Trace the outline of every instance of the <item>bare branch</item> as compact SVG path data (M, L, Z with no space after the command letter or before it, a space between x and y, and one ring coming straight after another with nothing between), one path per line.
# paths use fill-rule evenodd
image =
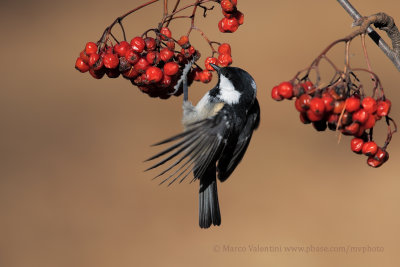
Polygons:
M369 26L366 31L370 37L381 49L384 53L393 63L400 72L400 35L399 31L394 22L393 18L383 13L379 13L375 15L377 20L369 24L374 24L374 26L382 30L384 30L392 41L392 48L385 42L373 28ZM357 25L364 20L358 11L352 6L348 0L337 0L342 7L346 10L355 21Z

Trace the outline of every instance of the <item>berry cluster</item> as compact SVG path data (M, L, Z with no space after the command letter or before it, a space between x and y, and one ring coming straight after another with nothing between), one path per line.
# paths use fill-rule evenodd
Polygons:
M213 69L210 63L225 67L232 64L231 48L229 44L210 41L202 31L193 25L196 10L198 6L204 9L204 14L213 8L207 8L201 5L203 1L196 0L195 3L176 10L172 14L165 13L163 18L158 28L146 30L141 36L136 36L127 43L124 29L121 22L124 17L138 9L138 8L117 19L106 29L98 42L88 42L76 60L75 68L83 73L88 72L96 79L100 79L106 75L110 78L116 78L122 75L143 92L152 97L158 97L162 99L166 99L173 95L177 96L182 94L182 87L179 82L185 67L189 62L194 63L187 74L187 81L189 86L193 81L199 81L206 83L211 82ZM175 40L168 25L173 20L175 15L191 6L194 8L191 16L177 16L181 18L187 18L191 20L190 28L187 34ZM195 63L201 56L199 51L190 43L189 36L193 29L199 31L211 48L212 55L205 59L204 69ZM229 23L223 23L226 28L225 32L234 32L231 21L243 23L243 14L236 9L237 1L223 0L220 4ZM124 35L124 41L118 41L111 32L112 27L119 22ZM147 5L155 2L150 0ZM213 48L218 44L218 49ZM213 56L218 53L218 57Z
M224 33L227 32L235 32L244 21L244 14L237 9L237 0L221 0L220 4L222 9L222 12L224 16L219 22L218 26L220 31Z
M278 101L295 98L295 107L300 114L300 119L302 123L307 124L311 123L317 131L324 131L328 128L333 131L339 130L344 135L354 136L351 142L351 150L356 153L368 156L367 162L370 167L379 167L388 160L389 155L386 149L391 137L392 132L389 132L388 139L383 147L379 147L373 140L372 132L376 122L386 117L387 124L391 120L389 116L391 106L391 102L383 94L379 97L366 96L359 90L349 90L346 83L337 83L334 85L319 89L315 87L310 80L294 82L292 81L287 82L283 82L273 88L271 92L271 96L274 100Z

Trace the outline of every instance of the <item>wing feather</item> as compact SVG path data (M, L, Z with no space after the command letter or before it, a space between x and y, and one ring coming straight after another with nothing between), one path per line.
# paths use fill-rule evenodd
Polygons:
M173 136L155 144L154 146L164 145L170 143L174 143L167 148L146 160L151 161L161 158L158 162L151 166L146 171L157 168L167 163L175 158L177 159L154 178L169 175L159 184L162 184L169 180L169 186L180 178L179 183L180 183L193 172L193 181L200 177L206 170L209 165L215 163L223 150L227 139L231 132L230 121L230 107L226 105L213 116L193 123L189 125L184 132Z

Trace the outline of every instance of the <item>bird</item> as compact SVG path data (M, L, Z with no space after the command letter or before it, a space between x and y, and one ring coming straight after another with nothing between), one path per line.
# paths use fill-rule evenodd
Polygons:
M185 131L153 145L156 146L170 144L167 148L147 160L152 161L156 159L160 160L145 171L147 171L161 166L171 161L174 162L153 179L163 176L164 178L160 184L169 181L169 185L178 180L180 183L193 172L192 182L199 180L200 185L199 192L199 228L208 228L212 225L217 226L221 225L221 218L217 187L217 177L220 182L226 181L241 161L248 147L254 131L258 128L260 121L260 107L256 96L257 88L255 81L247 71L237 67L220 67L214 64L210 64L218 74L218 82L215 87L208 91L195 106L188 100L188 90L185 78L183 85L184 98L183 103L183 114L182 123Z

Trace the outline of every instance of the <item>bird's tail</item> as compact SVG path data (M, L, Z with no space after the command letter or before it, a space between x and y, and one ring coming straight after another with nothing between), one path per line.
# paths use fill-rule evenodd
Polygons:
M221 218L218 197L217 187L217 183L215 175L215 167L213 173L207 172L203 175L208 175L207 180L203 179L200 179L199 204L199 224L201 228L209 228L212 224L218 226L221 224Z

